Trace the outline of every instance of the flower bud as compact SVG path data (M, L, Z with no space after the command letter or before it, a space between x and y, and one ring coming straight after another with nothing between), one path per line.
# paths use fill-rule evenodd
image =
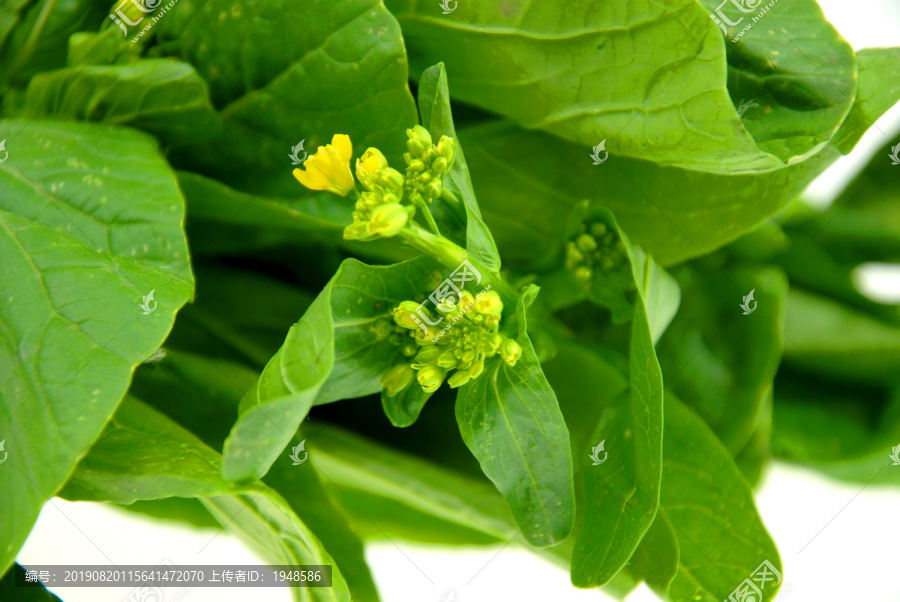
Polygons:
M359 181L367 186L369 179L376 171L387 167L388 163L382 152L375 148L368 148L365 152L356 162L356 174Z
M452 166L455 156L455 144L454 139L443 135L438 143L436 150L439 156L446 160L448 167Z
M447 172L449 167L447 160L442 157L438 157L431 165L431 170L436 174L441 175Z
M409 165L410 170L416 173L421 173L425 171L425 163L419 159L414 159L416 160L411 161Z
M407 140L407 147L410 154L414 157L421 157L424 155L426 147L422 143L420 140L413 138Z
M487 346L488 356L492 356L497 353L501 346L503 342L503 336L497 333L492 333L487 337L486 342Z
M425 289L432 290L438 287L444 280L444 276L439 271L435 271L428 275L425 280Z
M590 226L590 233L596 238L600 238L604 236L607 232L607 227L604 223L600 222L596 222Z
M438 366L447 370L449 370L457 367L458 361L457 357L452 350L448 350L440 353L436 361Z
M515 365L521 353L521 346L513 339L507 339L501 346L500 353L504 361L511 367Z
M470 375L466 372L460 371L456 371L448 380L448 385L452 388L457 388L469 382L471 379Z
M404 208L399 204L395 204L377 206L372 212L370 222L375 229L381 236L388 237L396 235L408 223L408 215Z
M422 349L418 353L415 358L417 364L425 365L438 363L438 358L441 354L441 350L435 346L430 346Z
M578 266L574 271L574 275L577 280L585 282L591 280L592 275L592 271L590 267L584 266Z
M374 179L377 184L388 191L398 195L401 194L405 181L404 176L398 171L392 168L387 167L378 172L374 175Z
M479 357L467 371L468 374L471 379L475 379L479 377L483 372L484 368L484 359Z
M395 322L401 327L413 330L421 330L419 325L422 320L417 316L417 312L421 312L426 316L430 318L429 312L427 308L421 308L414 301L404 300L393 311L393 317Z
M374 322L372 329L378 341L382 341L388 338L394 331L394 324L389 319L379 319Z
M432 179L426 186L423 194L428 201L433 200L438 198L442 195L443 187L441 181L437 179Z
M406 131L407 137L411 140L416 140L420 142L425 149L431 147L433 143L431 135L427 129L420 125L417 125Z
M481 298L476 301L475 308L478 313L485 315L493 315L497 316L501 315L503 308L503 304L498 293L492 290L485 293Z
M437 366L429 365L419 370L417 374L417 379L425 393L431 393L437 390L442 383L446 375L445 371Z
M582 251L586 253L593 251L597 248L597 244L595 240L591 235L587 234L582 234L577 237L576 242L577 247Z
M396 395L406 389L413 381L416 376L416 371L408 364L397 364L382 376L381 383L386 393L390 396Z
M346 227L343 232L343 238L349 240L366 240L369 236L366 222L355 221Z
M413 357L417 355L419 348L414 341L409 338L408 336L404 336L404 340L402 341L401 352L405 357Z

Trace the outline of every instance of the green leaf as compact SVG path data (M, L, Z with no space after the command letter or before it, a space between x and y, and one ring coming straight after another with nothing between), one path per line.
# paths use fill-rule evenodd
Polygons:
M521 296L516 308L516 315L519 325L517 341L523 351L512 369L498 356L486 363L484 373L475 381L460 387L456 403L456 416L463 439L479 462L483 471L494 483L507 500L527 541L538 548L558 544L570 534L574 526L575 507L572 463L568 432L554 393L542 372L526 330L526 312L536 297L538 289L532 284Z
M593 426L589 444L591 448L603 441L609 458L599 465L585 463L582 470L584 497L583 522L575 545L571 575L573 584L580 587L594 587L608 583L628 562L654 520L659 502L662 465L663 389L662 375L654 348L651 329L644 304L645 280L652 272L652 266L648 267L649 257L633 246L611 215L607 215L607 223L616 230L625 247L636 289L628 352L629 391L615 398ZM592 453L588 448L576 451L579 455Z
M599 9L590 0L562 3L500 5L487 1L462 3L452 14L440 15L438 4L393 0L387 3L402 25L414 73L443 59L454 79L454 97L510 118L528 128L541 128L577 143L585 166L591 147L607 139L607 150L613 155L626 156L695 170L725 173L766 170L784 166L781 161L759 149L740 121L726 89L725 42L701 5L691 0L680 0L664 4L642 1Z
M630 570L644 580L651 589L662 597L664 597L677 573L679 566L679 551L677 534L664 512L658 512L653 523L630 560Z
M445 180L445 185L464 202L466 216L465 247L469 254L491 271L498 272L501 266L501 259L490 231L483 220L473 188L468 167L453 122L446 71L443 62L424 70L420 79L418 93L418 101L422 123L429 131L433 140L438 141L443 134L456 140L456 157L453 165Z
M728 93L741 112L742 121L762 150L776 156L786 163L796 162L812 155L831 139L850 110L856 91L856 61L853 50L827 20L816 0L797 0L764 4L759 0L746 2L740 9L738 4L719 0L700 0L713 15L723 16L738 25L729 28L726 45L728 64ZM756 8L749 12L742 7Z
M788 285L783 273L778 268L735 265L718 267L699 262L689 268L681 268L676 273L690 302L683 308L658 346L660 361L667 378L667 387L683 399L705 420L734 456L746 445L762 416L763 404L770 394L782 351L782 333ZM748 306L756 308L746 316L739 304L752 290L755 296Z
M377 0L318 0L300 3L259 0L183 0L153 28L165 52L193 64L209 86L214 103L220 108L225 124L223 136L179 154L181 162L239 189L281 196L300 196L305 191L293 177L288 155L292 147L304 139L306 151L314 152L316 147L330 142L334 133L349 134L358 157L369 145L381 149L394 165L402 164L404 129L416 123L416 106L409 90L406 54L398 23Z
M897 377L897 367L900 363L900 327L885 323L844 305L798 289L791 289L788 298L785 326L785 341L784 358L787 365L798 367L820 374L861 383L882 383L894 381Z
M860 50L857 54L858 66L858 88L855 101L852 108L834 138L833 143L843 154L849 154L866 131L886 112L900 100L900 48L869 48Z
M316 601L350 601L350 595L342 574L320 541L279 494L262 483L254 482L238 486L222 479L218 467L221 457L188 432L137 399L127 398L101 437L80 464L61 495L71 500L110 501L121 504L175 496L199 498L207 509L224 527L232 531L270 564L330 564L334 567L332 588L309 588L305 595ZM294 591L295 600L307 599Z
M665 432L666 450L663 462L661 509L676 533L680 551L678 571L669 589L669 599L674 602L723 600L767 559L783 574L777 549L761 521L754 504L751 490L725 449L703 421L667 391L665 410ZM770 582L763 592L763 601L772 600L778 590Z
M813 179L840 155L831 146L804 162L764 174L728 176L659 166L650 162L614 156L601 165L593 166L585 148L539 132L525 130L507 122L496 122L460 130L459 134L465 147L473 181L477 183L481 209L507 265L533 263L546 258L548 251L556 249L567 227L571 212L584 198L611 211L632 240L665 267L707 253L749 231L799 195Z
M34 584L29 584L34 587L17 587L16 582L17 578L24 582L25 578L25 569L18 564L14 564L0 581L0 596L3 600L7 600L19 602L61 602L60 598L51 593L47 590L40 583Z
M368 395L381 390L380 376L400 360L400 348L382 334L383 327L393 328L392 310L399 302L422 295L423 279L437 268L432 259L418 258L403 263L384 267L371 267L352 259L346 261L296 325L292 327L283 345L263 371L258 382L241 402L240 415L224 447L223 475L232 480L262 476L285 447L312 405Z
M6 335L0 346L0 365L5 366L0 392L4 408L0 415L0 425L10 457L0 473L0 490L9 493L0 500L0 532L4 533L0 571L9 566L46 500L54 495L106 423L127 389L134 367L158 348L172 326L175 313L192 295L192 279L183 229L184 206L173 174L158 153L155 140L132 130L89 124L0 121L0 139L6 139L9 158L0 168L0 254L4 263L0 279L0 323ZM139 304L154 290L153 313L144 315Z
M215 135L222 125L209 100L206 84L190 65L178 61L157 59L146 59L127 65L103 66L80 66L36 75L30 82L26 91L24 112L30 117L39 116L103 122L112 124L132 126L157 136L163 143L181 145Z

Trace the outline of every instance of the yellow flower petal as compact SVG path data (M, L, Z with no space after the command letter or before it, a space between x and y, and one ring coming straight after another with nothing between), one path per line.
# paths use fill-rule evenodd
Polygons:
M352 145L349 135L335 134L332 139L331 145L337 149L343 160L349 164L352 157Z

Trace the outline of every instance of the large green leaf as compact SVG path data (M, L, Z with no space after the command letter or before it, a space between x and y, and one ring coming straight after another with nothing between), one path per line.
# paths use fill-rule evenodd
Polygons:
M172 326L175 312L192 296L192 279L183 229L184 205L173 174L159 154L154 140L133 130L89 124L1 121L0 139L6 139L10 157L0 168L0 256L4 257L0 280L0 322L4 333L0 347L0 392L4 408L0 415L0 430L10 457L0 472L0 490L7 492L0 501L0 572L8 567L46 500L53 496L109 419L127 389L134 367L158 348ZM145 306L155 311L145 315L139 304L153 290L155 299Z
M127 65L101 66L79 66L36 75L29 84L25 96L23 110L30 116L76 119L132 126L147 131L169 144L183 144L215 135L222 125L209 100L206 84L190 65L175 60L146 59Z
M384 267L371 267L352 259L346 261L296 325L292 327L282 347L269 362L257 382L241 403L239 418L225 444L223 473L229 480L262 476L285 447L312 405L368 395L381 390L380 377L401 358L400 348L388 339L394 323L390 312L401 301L422 296L425 277L437 269L437 264L429 258L419 258L402 263Z
M454 80L453 94L460 99L511 118L529 128L541 128L577 143L585 160L590 148L605 139L610 153L699 170L724 173L765 170L784 166L781 160L760 150L743 125L726 90L726 43L702 6L693 0L674 0L664 3L645 0L599 6L589 0L561 3L535 3L522 1L500 4L486 0L460 3L453 13L442 16L436 3L393 0L387 3L402 25L415 72L443 59Z
M667 378L667 387L684 399L710 426L732 454L737 454L748 441L762 415L763 404L770 393L782 350L782 332L788 283L779 269L742 266L713 267L702 261L675 272L684 288L685 299L691 299L677 316L658 347L660 361ZM744 316L739 303L754 290L754 300L748 303L755 310Z
M644 253L632 244L609 215L606 221L624 244L636 292L630 328L628 359L629 390L613 399L593 426L589 444L592 449L602 441L608 458L598 466L583 459L582 478L584 493L584 517L575 546L572 564L572 582L577 586L588 587L606 584L625 566L653 522L658 507L662 466L663 388L662 375L654 348L651 328L644 305L645 284L652 264ZM575 452L582 457L591 453L591 449L582 449ZM600 381L587 390L595 390L603 386Z
M416 123L415 103L408 88L406 54L398 23L378 0L317 0L299 3L282 0L183 0L153 28L165 51L193 64L208 84L215 104L221 108L226 127L222 136L179 155L181 161L238 188L284 196L300 196L304 191L291 175L290 149L304 139L307 152L330 141L334 133L349 134L358 156L368 145L380 148L394 164L401 164L405 138L402 131Z
M537 547L547 547L559 543L569 535L574 527L575 509L572 462L568 431L554 393L542 371L526 330L526 312L536 297L538 289L532 285L523 292L516 309L519 330L516 339L521 348L521 355L514 367L510 367L498 356L486 362L484 373L474 381L460 387L456 403L456 416L463 439L479 462L484 472L494 483L507 500L527 541Z
M824 17L816 0L796 0L769 5L757 0L748 0L740 4L715 0L701 0L702 4L718 19L721 15L738 25L730 27L726 45L728 64L728 92L741 113L742 121L761 149L788 163L803 159L820 149L838 129L853 104L856 91L856 62L853 50Z
M320 564L333 566L333 587L298 589L293 592L296 600L327 601L350 601L350 593L339 568L316 536L296 514L284 498L263 483L253 482L238 486L223 480L218 469L221 457L190 433L137 399L128 397L119 409L99 440L78 466L62 495L70 500L109 501L121 504L170 497L197 497L222 526L233 532L270 564L298 565Z
M539 261L559 245L573 208L585 198L612 211L630 238L664 267L706 253L750 230L795 197L840 154L830 147L802 163L764 174L726 176L655 165L651 162L613 156L601 165L592 165L586 148L539 132L530 132L507 122L486 124L460 130L460 136L466 150L473 181L477 184L481 209L507 264Z
M845 154L850 152L862 136L875 122L882 115L900 100L900 48L867 48L859 51L857 55L858 65L858 88L854 105L835 137L833 144Z
M728 453L705 423L667 391L665 410L665 435L666 448L663 464L661 511L671 524L678 540L679 554L678 571L669 588L668 599L674 602L717 602L726 598L767 559L782 573L778 551L761 521L753 501L752 492ZM762 602L772 600L778 589L770 582L763 592Z
M457 141L455 162L444 180L446 186L459 197L465 206L466 222L464 245L470 255L487 268L495 272L499 271L502 262L490 231L483 220L473 188L468 168L453 122L451 111L447 75L442 62L424 71L420 79L418 94L418 101L423 126L428 128L433 140L438 141L443 134Z

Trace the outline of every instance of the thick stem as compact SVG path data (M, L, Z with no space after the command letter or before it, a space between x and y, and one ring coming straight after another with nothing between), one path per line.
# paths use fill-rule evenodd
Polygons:
M518 294L503 278L500 274L491 271L469 255L467 251L445 238L433 234L413 223L409 228L405 228L396 236L412 247L433 258L444 266L454 270L464 261L469 261L482 275L481 286L488 285L501 296L505 306L513 310L518 300Z

